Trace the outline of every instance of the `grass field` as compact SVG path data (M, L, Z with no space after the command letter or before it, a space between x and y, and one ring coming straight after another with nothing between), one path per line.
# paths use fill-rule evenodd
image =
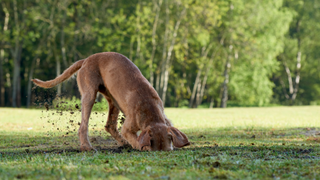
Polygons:
M54 109L36 109L32 110L22 109L0 108L0 179L130 179L280 179L320 179L320 106L306 106L302 107L243 108L211 109L165 109L166 114L172 121L177 128L186 133L191 142L190 146L169 152L140 152L135 150L118 147L108 133L104 131L104 126L107 116L107 112L93 112L90 121L90 138L93 145L99 152L78 152L79 146L77 132L80 115L79 111L58 111Z

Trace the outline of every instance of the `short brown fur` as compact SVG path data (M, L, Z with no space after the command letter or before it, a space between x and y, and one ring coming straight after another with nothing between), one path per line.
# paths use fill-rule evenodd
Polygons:
M36 79L31 80L37 85L44 88L51 88L64 81L78 71L77 78L78 87L82 97L81 101L82 105L82 118L80 127L78 133L80 141L80 148L82 151L89 150L93 150L88 137L88 126L90 114L95 101L97 92L102 93L109 103L109 113L107 122L105 128L117 141L119 145L124 145L128 143L134 148L141 150L172 150L172 144L179 148L190 144L185 134L173 127L171 123L165 116L164 111L163 104L157 93L140 71L129 59L118 53L108 52L93 54L86 59L78 61L68 68L59 76L53 80L47 81L43 81ZM120 110L125 114L126 118L121 131L122 137L117 129L117 118ZM141 129L141 133L138 138L137 134Z

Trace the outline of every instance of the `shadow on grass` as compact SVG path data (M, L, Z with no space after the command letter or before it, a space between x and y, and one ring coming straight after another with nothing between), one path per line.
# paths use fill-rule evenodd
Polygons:
M76 134L74 134L67 136L57 136L35 135L29 136L29 135L21 133L17 135L4 135L0 132L0 153L5 154L9 154L24 153L31 154L54 153L62 153L67 152L80 153L80 147L78 137ZM133 151L132 148L125 147L121 146L117 146L117 142L109 136L104 137L98 136L91 136L90 141L94 148L99 151L106 151L114 153L120 153L124 151Z
M8 146L9 142L4 142L0 147L0 155L14 155L29 154L29 155L53 153L57 154L66 153L81 153L79 143L77 137L63 137L65 138L57 137L48 137L38 136L27 138L15 135L16 136L10 137L11 142ZM137 151L127 146L117 146L116 141L107 137L105 139L100 136L96 136L90 138L91 143L96 150L101 152L119 153ZM2 135L1 138L2 139L7 137Z
M235 131L229 130L213 130L206 132L198 133L196 132L187 134L192 144L190 146L180 149L175 149L176 152L193 151L199 153L207 153L211 156L216 156L225 154L233 156L239 156L269 160L264 156L273 154L272 158L286 158L319 159L319 143L310 142L302 145L303 141L292 138L291 135L298 134L305 136L308 131L317 133L316 129L296 128L294 129L290 129L272 130L270 134L270 129L262 129L255 131L250 131L248 135L245 130L239 130ZM68 135L56 134L49 136L44 133L34 133L29 134L25 132L14 133L8 132L0 132L0 156L4 156L8 155L13 156L18 155L20 156L53 153L53 154L70 153L80 153L78 136L74 133ZM96 135L89 138L94 148L101 153L124 153L139 152L129 147L117 146L115 140L111 137L107 135L103 137ZM286 142L281 138L285 138L291 140ZM228 145L223 144L225 141L229 141Z
M177 152L180 154L186 154L192 152L199 155L203 158L208 157L217 157L221 156L234 157L238 156L243 158L252 159L261 159L266 161L271 160L298 159L320 159L319 153L319 146L309 147L311 146L295 146L291 145L285 146L278 145L274 146L254 146L250 145L236 146L225 146L210 145L202 147L187 147L179 149L175 148L173 152ZM24 147L16 148L0 149L0 157L9 156L13 156L26 157L32 155L60 154L72 155L73 154L84 153L80 151L78 146L59 146L54 147ZM114 153L115 154L136 152L137 153L149 153L147 152L143 152L130 148L132 147L116 146L106 146L102 147L95 147L99 153L106 154ZM93 150L92 153L96 153Z
M177 152L180 154L187 154L191 152L195 153L199 158L198 159L209 157L215 157L219 159L219 157L227 157L232 159L232 157L239 157L249 159L256 160L260 159L265 161L274 160L282 160L305 159L320 159L319 153L319 147L280 146L207 146L205 147L188 147L180 149L175 148L173 152ZM72 155L73 154L84 153L79 150L78 147L58 147L54 148L42 148L34 149L30 148L8 149L2 152L0 150L0 157L9 156L13 157L16 156L23 157L27 157L35 155L58 154ZM99 153L108 154L133 153L131 152L142 153L149 153L147 152L143 152L127 147L119 146L121 147L97 148ZM92 153L96 153L93 150Z

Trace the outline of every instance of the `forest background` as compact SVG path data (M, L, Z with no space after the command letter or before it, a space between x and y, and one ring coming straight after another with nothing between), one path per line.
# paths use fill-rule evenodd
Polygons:
M74 78L50 91L39 88L34 89L30 80L35 77L44 80L53 79L74 62L95 53L109 51L119 52L133 61L158 92L166 107L211 107L291 105L320 105L320 1L315 0L160 0L6 0L0 0L0 106L30 107L39 93L50 101L57 95L81 98ZM97 100L102 100L99 95Z

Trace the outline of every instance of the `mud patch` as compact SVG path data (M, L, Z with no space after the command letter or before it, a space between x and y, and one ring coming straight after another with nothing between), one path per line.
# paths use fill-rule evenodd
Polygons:
M308 129L304 132L299 133L302 134L306 136L320 136L320 131L316 129L312 129L308 130Z

